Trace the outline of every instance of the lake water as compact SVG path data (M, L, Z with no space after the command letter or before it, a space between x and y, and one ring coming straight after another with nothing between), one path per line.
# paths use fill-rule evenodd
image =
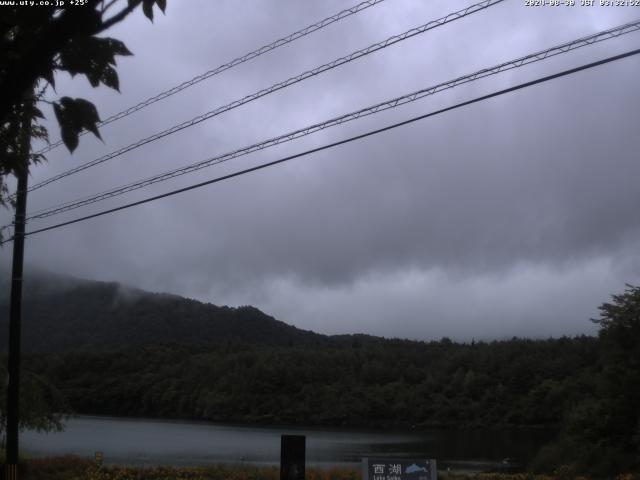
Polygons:
M307 464L316 466L359 465L362 457L373 456L436 458L440 468L450 467L456 470L477 470L501 468L503 459L508 458L517 463L524 463L532 457L540 446L551 438L552 432L529 429L507 430L469 430L391 431L387 432L347 429L327 429L292 427L253 427L238 425L224 425L201 422L169 421L80 416L69 419L64 432L45 434L26 432L21 436L21 449L32 458L70 454L93 458L95 451L103 451L105 464L196 466L214 463L244 463L260 465L277 465L280 457L280 436L284 434L307 435Z

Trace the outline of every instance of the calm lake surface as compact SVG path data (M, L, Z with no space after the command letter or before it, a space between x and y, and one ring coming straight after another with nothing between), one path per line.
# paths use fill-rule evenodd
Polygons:
M307 464L316 466L359 465L362 457L373 456L437 458L439 468L478 470L500 468L503 459L508 458L517 463L527 462L542 444L552 438L552 432L532 429L504 430L468 430L392 431L388 432L345 429L326 429L291 427L255 427L194 422L80 416L68 420L65 432L45 434L26 432L21 436L21 447L29 456L38 457L72 454L93 458L95 451L103 451L106 464L197 466L215 463L244 463L262 465L277 465L280 457L280 436L284 434L307 435Z

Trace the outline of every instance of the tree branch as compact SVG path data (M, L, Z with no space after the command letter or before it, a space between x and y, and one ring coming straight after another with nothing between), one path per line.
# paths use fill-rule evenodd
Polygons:
M111 0L107 5L102 7L102 9L101 13L104 15L112 6L116 4L119 0ZM103 0L103 4L104 4L104 0Z
M140 4L143 0L136 0L132 2L118 13L113 16L109 19L103 21L103 28L100 30L103 31L109 28L115 24L120 22Z

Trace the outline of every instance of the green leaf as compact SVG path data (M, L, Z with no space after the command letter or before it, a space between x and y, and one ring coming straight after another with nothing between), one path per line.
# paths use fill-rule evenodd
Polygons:
M100 82L101 73L100 72L92 71L87 71L85 74L87 78L91 85L95 88L99 86Z
M120 55L126 56L132 55L123 42L110 38L94 37L74 38L60 53L60 69L68 72L73 76L77 74L84 74L92 86L97 87L101 82L110 88L119 89L117 74L112 67L116 65L115 56Z
M156 0L156 3L162 12L165 13L166 5L166 0Z
M70 125L66 124L60 124L61 130L61 137L66 147L72 152L77 148L79 142L78 137L78 132L73 129Z
M109 87L114 89L119 92L119 79L116 70L109 66L102 72L101 80L103 84Z
M68 97L63 97L60 102L54 102L53 108L61 130L61 137L66 147L72 152L77 148L78 142L78 136L79 130L72 118L68 113L69 101L73 100Z
M53 69L46 71L42 76L54 89L55 91L55 85L54 74Z
M64 114L62 110L62 106L58 103L54 101L53 106L54 113L59 124L62 124L64 121Z
M73 117L73 121L78 123L77 124L81 127L93 133L97 137L101 139L97 126L100 121L97 110L94 104L84 99L77 98L72 100L73 103L69 103L68 110Z
M61 136L64 143L72 153L77 147L79 134L83 129L91 132L97 137L102 140L99 132L97 126L100 120L95 106L90 102L84 99L79 98L73 99L69 97L62 97L60 101L53 104L55 114L61 129Z
M126 46L122 41L116 39L110 38L105 38L105 39L115 55L128 56L134 55Z
M143 10L143 12L148 19L153 22L153 5L155 2L155 0L143 0L142 6Z
M44 119L45 118L41 110L38 108L34 106L33 109L33 116L36 118Z
M46 157L42 154L36 153L34 153L30 155L31 160L30 163L33 164L43 163L46 159Z

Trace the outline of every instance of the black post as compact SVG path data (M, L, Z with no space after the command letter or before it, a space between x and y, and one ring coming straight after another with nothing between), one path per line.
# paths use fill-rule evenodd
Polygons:
M306 437L303 435L281 435L281 442L280 480L305 480L305 463Z
M29 138L27 125L23 124L23 134L25 138L22 145L23 151L24 164L17 176L18 180L16 195L16 204L14 226L12 274L10 305L8 361L7 416L6 480L17 480L19 457L19 405L21 329L23 269L25 221L28 179Z

